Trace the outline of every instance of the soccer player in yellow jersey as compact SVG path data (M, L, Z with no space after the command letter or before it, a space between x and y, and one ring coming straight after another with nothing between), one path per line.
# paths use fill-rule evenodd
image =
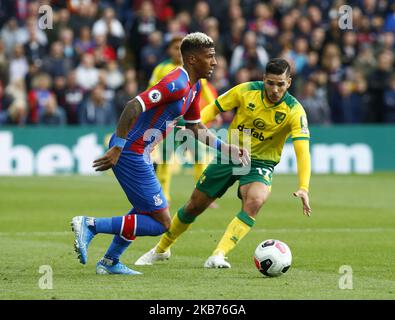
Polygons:
M225 260L227 255L248 232L254 224L257 214L270 195L273 169L279 161L283 147L289 135L291 135L296 155L299 181L298 190L292 194L302 200L303 212L308 217L311 213L308 191L311 172L309 146L309 133L305 111L301 105L287 90L291 85L290 67L287 61L283 59L278 58L268 61L263 81L243 83L234 87L219 97L201 112L202 122L207 122L220 112L237 108L234 118L228 129L229 136L236 131L241 145L243 138L243 134L249 134L251 138L251 168L247 175L233 175L234 164L211 163L203 173L190 198L184 206L173 217L170 229L164 234L156 246L137 260L136 265L149 265L159 260L164 260L170 258L170 247L182 233L186 231L195 219L199 215L217 198L221 197L234 182L239 181L238 195L242 202L242 209L230 223L214 251L204 264L205 268L230 268L229 262Z
M182 65L182 57L180 48L183 37L182 35L175 35L169 42L167 46L167 53L170 58L156 66L149 81L148 88L152 87L171 71ZM166 147L166 141L162 145L162 159L163 163L158 163L156 170L156 174L165 194L167 200L170 200L171 168L169 163L166 163L170 155L168 154ZM200 99L200 107L201 109L213 101L217 98L217 93L214 87L205 79L201 79L202 89ZM195 181L197 181L205 169L206 165L195 159L194 172ZM178 124L180 126L185 125L181 119ZM200 147L198 141L196 141L196 147ZM216 206L213 202L210 207L214 207ZM202 153L196 153L197 155Z

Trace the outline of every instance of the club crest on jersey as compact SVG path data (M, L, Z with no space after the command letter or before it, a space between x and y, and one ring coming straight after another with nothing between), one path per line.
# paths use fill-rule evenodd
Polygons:
M155 206L160 206L163 202L163 201L160 196L160 194L155 195L153 197Z
M275 121L277 124L281 124L285 118L286 116L286 114L278 111L276 111L275 116Z
M148 96L151 102L156 103L160 101L162 96L162 95L159 90L153 89L155 90L150 91L148 94Z

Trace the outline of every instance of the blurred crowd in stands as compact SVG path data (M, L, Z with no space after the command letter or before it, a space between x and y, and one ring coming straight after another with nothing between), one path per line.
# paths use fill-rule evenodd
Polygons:
M211 80L219 95L238 83L261 80L268 60L274 57L285 57L292 66L292 84L290 91L305 107L310 124L395 123L395 0L351 0L347 1L313 0L200 0L196 1L174 0L122 0L106 1L84 0L56 1L0 0L0 125L115 125L126 102L145 89L154 67L166 58L166 46L173 36L198 31L205 32L215 40L218 64ZM39 9L43 4L52 7L53 28L40 28L38 22L43 15ZM346 28L340 26L339 19L344 19L339 8L345 4L350 7ZM224 115L224 123L231 121L231 115Z

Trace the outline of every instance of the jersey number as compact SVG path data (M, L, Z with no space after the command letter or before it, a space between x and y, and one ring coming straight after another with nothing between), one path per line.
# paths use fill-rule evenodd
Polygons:
M265 176L269 176L271 172L269 169L263 168L256 168L259 174Z

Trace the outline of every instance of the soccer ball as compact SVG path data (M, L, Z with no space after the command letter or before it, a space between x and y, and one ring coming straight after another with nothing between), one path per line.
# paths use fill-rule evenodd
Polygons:
M277 240L270 239L264 241L258 245L255 251L254 256L254 261L257 268L263 275L270 277L277 277L281 275L286 272L290 268L292 260L292 255L290 249L287 244L281 241Z

